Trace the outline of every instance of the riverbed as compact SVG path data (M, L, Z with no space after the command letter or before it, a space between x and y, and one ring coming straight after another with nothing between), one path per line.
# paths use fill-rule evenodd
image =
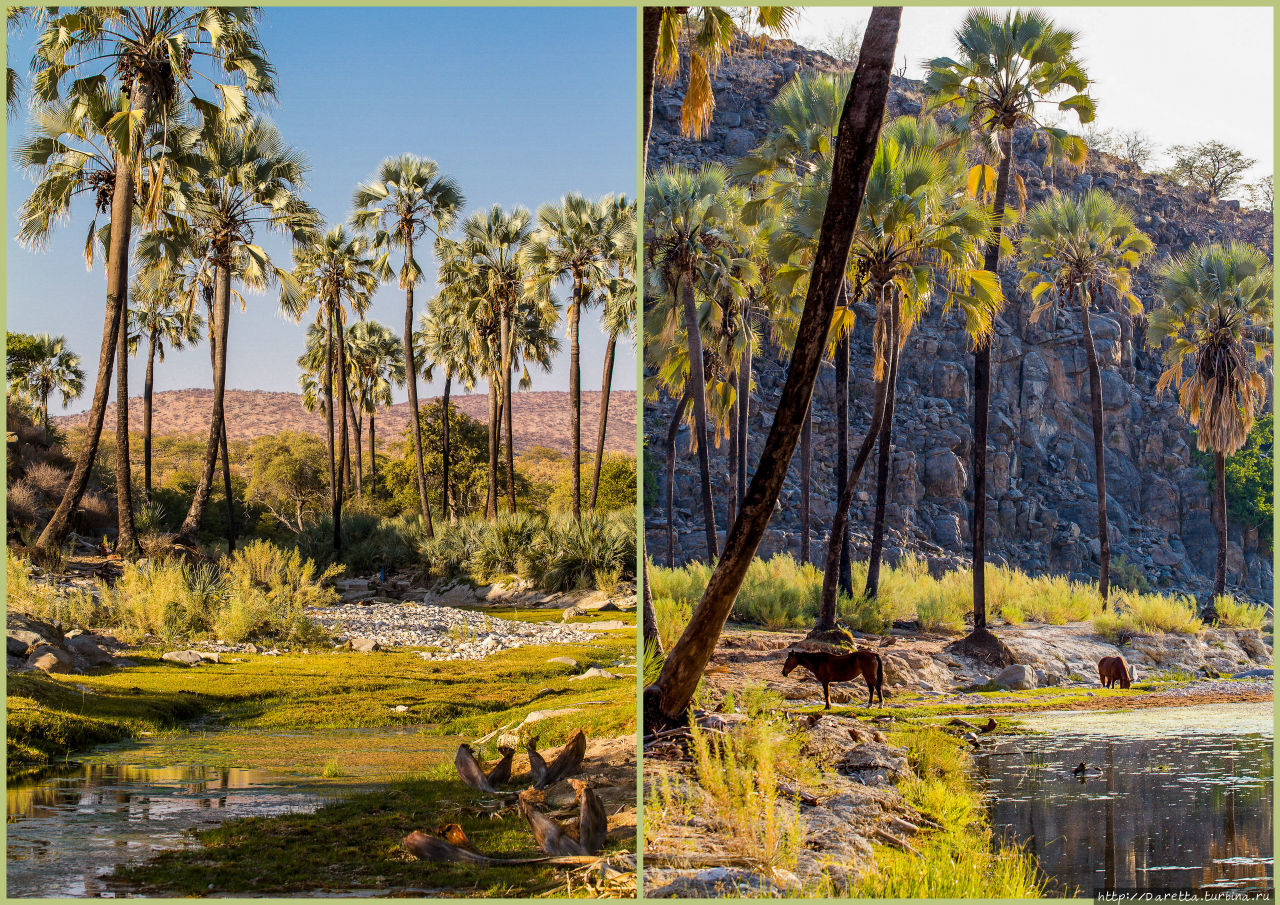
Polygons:
M1273 890L1273 719L1271 702L1148 709L1123 712L1045 712L1019 717L1020 725L1034 734L1002 737L992 749L975 757L988 794L990 820L1001 837L1021 845L1038 858L1052 896L1092 896L1095 889L1219 891L1261 892Z
M117 892L107 877L118 863L145 859L153 853L190 844L190 833L236 818L307 812L337 798L370 788L447 758L458 742L412 729L384 729L311 732L248 731L186 732L96 749L72 764L50 769L34 779L11 781L7 790L7 890L9 897L96 896Z

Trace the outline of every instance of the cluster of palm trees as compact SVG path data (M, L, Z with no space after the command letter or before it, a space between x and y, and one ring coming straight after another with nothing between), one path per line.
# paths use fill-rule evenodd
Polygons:
M679 401L667 433L667 555L674 558L672 482L677 428L686 419L698 454L702 523L709 557L720 557L705 595L657 682L654 705L667 720L683 712L773 509L797 441L801 450L800 554L808 561L811 395L819 358L834 360L838 497L828 538L822 604L814 636L834 636L837 592L850 593L848 510L864 466L878 449L870 563L863 595L875 596L883 547L897 372L913 330L933 304L959 312L974 351L972 562L984 563L991 332L1005 299L999 275L1002 261L1015 260L1039 316L1054 306L1078 309L1088 366L1097 478L1102 598L1109 592L1102 386L1089 320L1091 309L1108 302L1143 310L1133 290L1134 275L1154 249L1123 204L1103 191L1057 195L1014 218L1007 209L1025 196L1015 157L1014 130L1029 130L1051 159L1083 163L1084 141L1037 118L1047 104L1089 123L1095 114L1087 76L1075 53L1077 37L1038 12L970 12L957 33L958 54L931 62L926 113L879 124L884 94L898 22L895 10L874 13L856 74L800 74L772 102L770 135L732 168L667 166L649 176L645 209L646 351L654 391ZM1219 462L1217 595L1225 589L1226 513L1220 463L1243 442L1264 392L1263 364L1268 355L1271 268L1262 252L1237 245L1196 247L1160 267L1147 340L1165 348L1167 370L1160 386L1175 385L1203 449L1213 449ZM874 308L871 426L852 458L849 439L849 336L860 301ZM788 364L788 376L759 462L747 462L747 418L756 361L766 339ZM964 643L997 660L1008 653L987 628L983 568L973 569L974 631ZM728 438L730 479L722 488L728 531L719 542L707 446Z
M60 395L64 407L83 392L84 375L79 356L68 347L66 337L43 333L32 336L16 337L10 333L6 365L6 376L10 390L16 398L39 414L42 426L47 430L49 426L49 398L55 394Z
M137 552L128 434L128 355L146 342L148 353L143 471L150 492L150 391L155 358L208 332L213 380L213 401L205 460L176 540L193 544L207 509L220 458L230 516L232 505L224 407L231 302L247 303L243 293L279 287L281 310L300 321L315 307L302 364L316 380L311 396L326 413L334 545L340 549L343 494L350 477L348 428L355 429L357 451L365 413L374 448L374 411L390 402L390 385L405 380L415 426L418 422L417 376L443 366L447 380L489 380L492 395L490 513L496 513L497 424L505 409L510 466L510 381L516 365L549 364L559 312L551 290L566 277L573 282L568 314L575 453L580 449L578 390L578 317L588 305L606 302L611 341L628 328L634 309L634 205L613 195L591 203L573 194L532 216L525 210L478 213L464 222L461 239L445 237L466 203L456 184L433 161L408 155L390 159L354 193L351 225L329 226L303 198L309 164L254 107L275 95L275 73L258 38L258 11L251 8L72 7L29 16L39 30L29 88L33 125L15 157L37 180L19 212L19 240L30 247L45 247L56 224L68 218L77 199L87 196L92 210L85 247L86 261L104 258L107 280L103 336L87 437L62 501L36 544L47 551L61 546L86 487L102 431L113 372L116 378L116 487L119 553ZM441 301L431 303L432 326L415 342L414 291L424 274L416 256L429 235L440 260ZM376 289L394 273L407 298L403 341L364 318ZM293 242L292 267L279 266L257 240L264 233L279 233ZM418 430L413 431L421 509L427 535L433 531ZM575 455L575 515L579 510L579 458ZM19 82L10 73L11 105ZM363 468L357 453L357 493Z

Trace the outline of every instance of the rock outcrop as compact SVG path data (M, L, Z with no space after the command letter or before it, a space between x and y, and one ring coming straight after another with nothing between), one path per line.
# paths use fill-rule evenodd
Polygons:
M1001 274L1008 303L996 324L992 347L992 396L988 461L988 556L1034 573L1058 573L1089 581L1098 575L1095 474L1086 362L1077 309L1051 311L1033 325L1029 298L1017 290L1017 269L1007 264ZM1217 543L1206 473L1193 459L1194 437L1172 394L1156 395L1161 356L1145 346L1145 320L1104 299L1091 319L1102 373L1113 566L1123 556L1155 587L1204 595L1211 589ZM926 558L934 570L966 566L971 520L971 356L961 319L937 303L908 341L901 360L887 519L886 557L891 561L909 551ZM1207 204L1190 191L1105 154L1092 158L1083 169L1046 165L1044 153L1025 131L1015 137L1017 171L1026 185L1029 205L1054 194L1102 187L1130 206L1158 249L1136 280L1135 292L1148 305L1153 298L1155 266L1198 241L1242 239L1272 250L1271 216L1229 203ZM679 94L670 88L656 90L649 165L729 163L765 138L769 101L796 71L837 69L834 59L787 42L758 42L727 60L714 80L717 110L708 137L697 142L679 135ZM821 558L835 501L835 373L827 362L815 387L811 542L815 558ZM696 464L686 427L677 436L675 516L679 561L706 558ZM1273 584L1271 555L1253 527L1230 525L1228 579L1233 590L1269 603ZM850 438L855 449L869 425L873 390L870 359L874 309L858 303L852 349ZM786 373L776 348L761 356L751 403L749 459L758 459ZM799 449L759 554L800 550ZM664 500L666 435L677 402L664 396L646 404L645 422L658 501ZM875 468L868 466L854 498L851 520L856 555L865 556L869 548ZM919 83L894 77L888 115L919 113L925 100ZM661 502L647 507L649 552L663 562L665 511ZM728 474L728 443L713 451L712 474ZM725 530L725 497L716 493L717 528Z

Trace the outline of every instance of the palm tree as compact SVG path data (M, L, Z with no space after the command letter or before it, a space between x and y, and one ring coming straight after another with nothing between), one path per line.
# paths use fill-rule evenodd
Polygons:
M198 342L204 321L198 314L186 311L181 298L182 287L176 280L144 272L134 281L130 294L132 305L129 310L130 329L129 338L131 353L135 353L144 339L147 344L147 363L144 386L143 445L144 483L146 495L150 498L152 487L152 421L155 361L165 361L166 344L172 349L182 349L185 344Z
M103 150L110 157L109 180L99 183L111 217L106 258L107 286L103 337L86 441L60 504L36 544L48 552L60 546L88 482L102 428L113 365L117 372L117 468L118 548L129 554L138 549L132 517L129 462L126 306L127 302L129 253L137 188L144 187L143 211L155 213L165 183L159 167L145 165L148 128L158 119L180 112L188 103L209 111L221 106L230 115L244 115L249 97L274 94L274 76L257 37L257 9L229 7L60 7L45 16L33 59L32 98L39 105L58 105L66 82L70 101L107 88L109 97L123 97L119 113L104 134ZM216 100L198 97L194 89L196 70L190 63L197 56L208 58L230 81L214 85ZM69 195L55 192L45 200L65 213ZM50 152L50 164L63 163L64 147Z
M987 271L998 273L1005 208L1012 178L1022 195L1022 182L1015 169L1013 136L1016 128L1029 127L1047 144L1046 162L1062 157L1075 164L1082 163L1087 152L1082 139L1038 120L1039 105L1054 105L1061 111L1074 112L1083 125L1094 119L1094 102L1086 92L1090 80L1075 55L1077 34L1058 27L1041 12L970 10L956 32L957 57L932 59L925 87L933 108L951 108L958 112L958 125L973 132L999 160L993 200L995 227L984 258ZM974 407L972 531L974 630L966 641L971 648L1011 662L1011 656L987 629L985 590L986 464L990 386L990 347L985 342L974 348ZM993 174L988 165L977 171L977 181L988 185Z
M303 398L303 406L307 411L329 417L328 401L324 393L324 375L331 372L336 355L330 356L327 327L322 317L307 328L304 353L296 360L300 368L299 383ZM349 446L339 441L337 448L337 477L344 494L351 488L353 476ZM355 352L353 330L356 325L352 324L343 331L342 352L348 363L348 396L356 381L356 373L351 363ZM356 449L360 448L360 431L352 426L354 405L349 401L338 406L344 422L340 431L354 429ZM356 487L359 494L362 482L362 472L357 459L357 467L354 471Z
M826 207L802 319L775 418L741 508L704 593L678 642L668 651L655 686L645 692L644 707L646 726L678 720L687 710L775 507L807 410L843 280L848 252L875 152L896 49L901 7L873 7L865 34L857 68L846 102L834 155L831 196L850 202ZM655 228L655 241L663 234Z
M42 333L33 337L28 359L20 375L13 375L17 396L40 411L43 427L47 430L49 426L48 400L52 394L57 393L61 395L64 408L83 392L84 373L80 366L80 357L67 348L67 341L65 337Z
M323 330L325 339L322 378L329 472L334 553L342 553L341 520L343 484L338 475L335 455L335 408L334 377L338 380L337 399L341 401L340 447L336 455L345 456L347 449L348 364L346 358L346 322L349 311L362 318L372 301L372 295L379 283L378 266L366 238L348 234L342 225L335 225L321 236L293 246L293 282L282 295L282 306L299 319L314 301L317 306L315 326Z
M1151 240L1134 225L1132 212L1103 191L1093 189L1081 196L1060 195L1045 201L1028 212L1020 245L1023 290L1030 290L1033 299L1048 297L1031 312L1032 323L1061 299L1063 305L1072 294L1080 308L1082 338L1085 346L1090 388L1096 476L1100 573L1099 592L1105 609L1109 591L1110 544L1107 511L1104 420L1100 371L1090 323L1090 309L1104 291L1110 291L1134 314L1141 313L1141 304L1130 288L1133 273L1153 247Z
M646 187L646 242L647 269L655 289L666 297L682 314L688 365L692 380L689 387L694 415L694 436L698 450L703 514L708 560L717 556L718 547L707 444L708 410L705 381L699 379L704 357L700 320L696 298L696 285L704 268L727 274L731 268L727 242L720 225L725 218L723 196L727 188L728 172L718 165L709 164L696 171L667 165L649 178Z
M437 162L408 154L384 160L375 178L358 185L353 195L352 225L372 238L374 246L383 253L379 263L386 267L391 250L401 250L403 257L398 273L398 286L405 291L406 309L403 340L418 488L426 536L433 537L433 529L428 500L420 433L418 429L419 410L416 380L421 367L416 361L413 340L414 289L422 275L422 269L415 257L415 244L429 233L437 239L450 227L465 204L465 199L456 181L440 172Z
M434 380L433 368L438 366L444 370L444 384L442 398L442 479L441 500L443 516L448 521L456 521L456 509L451 506L450 485L451 450L450 445L450 398L454 380L470 393L478 381L478 361L473 355L474 345L470 340L470 329L465 319L466 305L465 298L459 298L456 286L443 285L439 294L428 303L428 310L420 319L421 330L414 337L424 364L424 379Z
M608 256L615 269L614 275L605 288L602 306L602 323L609 338L605 356L597 440L590 496L588 506L594 511L596 504L605 443L616 344L620 335L634 336L637 297L634 273L636 256L635 205L621 195L614 198L606 233L612 241Z
M392 405L392 387L405 385L405 359L403 343L389 328L375 321L361 321L347 330L351 340L350 364L355 381L355 401L359 415L369 415L369 456L371 481L376 480L376 414L379 406L386 407ZM359 455L357 450L357 469L358 481L360 472ZM360 420L356 419L357 439L360 433Z
M1199 450L1214 453L1218 551L1213 595L1208 604L1206 618L1217 619L1215 598L1226 593L1227 520L1225 478L1225 459L1244 445L1258 406L1265 401L1273 317L1271 296L1274 271L1265 253L1250 245L1232 243L1199 245L1169 261L1160 273L1158 295L1163 306L1150 313L1146 339L1153 348L1168 343L1163 355L1167 368L1156 385L1159 393L1171 386L1177 390L1180 406L1196 430Z
M180 542L194 544L208 504L223 431L228 331L234 278L250 289L262 290L278 282L282 288L282 306L286 311L297 290L289 273L275 266L267 252L254 241L257 230L273 230L300 242L314 232L317 215L300 197L308 167L302 154L287 146L273 125L259 117L239 122L213 113L203 120L198 147L187 159L188 174L173 188L174 200L162 216L162 226L147 238L147 254L158 266L176 270L185 266L213 270L209 333L213 351L213 398L209 437L203 467L193 498L177 536ZM195 249L201 256L195 265L190 264Z
M563 279L571 281L569 299L566 309L566 331L570 344L569 384L571 419L572 517L577 521L581 516L581 392L579 329L582 313L611 279L609 268L617 242L610 231L622 228L622 221L613 215L614 197L608 196L593 202L575 193L569 193L556 205L543 205L538 212L539 228L529 244L528 257L542 292L549 296L551 285Z

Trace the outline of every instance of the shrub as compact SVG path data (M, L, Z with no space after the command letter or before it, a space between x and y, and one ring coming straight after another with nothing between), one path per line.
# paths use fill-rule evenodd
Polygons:
M1112 560L1110 568L1110 577L1111 583L1115 588L1136 593L1150 593L1153 589L1150 582L1137 564L1131 562L1125 556L1119 555Z
M24 480L19 480L8 487L6 499L8 518L14 522L26 526L32 526L36 524L41 506L41 500L36 490Z
M522 577L528 577L529 565L528 555L538 540L547 530L547 518L541 515L522 512L500 516L481 533L471 558L471 567L480 580L492 580L505 575L518 574Z
M102 608L94 594L79 587L64 589L30 577L30 560L10 550L6 560L6 602L9 610L24 613L65 628L76 627L88 628L101 620Z
M579 522L567 516L556 516L548 520L546 530L530 549L526 556L528 578L545 590L560 591L590 587L597 573L611 574L615 569L620 577L634 579L636 554L635 510L617 510L607 513L584 513Z
M693 604L680 600L655 595L653 600L657 627L664 649L669 649L678 639L683 632L692 615ZM656 570L651 565L650 576Z
M62 496L69 480L70 473L66 470L47 463L38 463L27 468L24 477L26 482L47 498L58 499Z
M1195 601L1191 598L1181 595L1168 597L1154 594L1136 594L1115 597L1113 610L1100 613L1093 618L1095 632L1115 641L1124 633L1142 633L1173 632L1187 634L1198 633L1203 627L1203 622L1197 617Z
M1250 603L1246 601L1237 601L1229 595L1215 597L1215 607L1217 614L1218 625L1252 629L1261 629L1265 626L1267 618L1267 609L1264 605Z

